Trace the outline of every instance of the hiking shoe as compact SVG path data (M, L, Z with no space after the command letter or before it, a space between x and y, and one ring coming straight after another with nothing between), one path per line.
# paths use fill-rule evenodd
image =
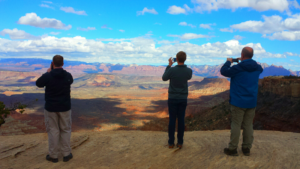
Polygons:
M177 142L177 146L176 144L177 148L181 149L182 148L182 144L178 144Z
M58 158L51 158L50 155L47 155L46 158L46 160L50 161L54 163L57 163L58 162Z
M175 145L173 144L169 144L169 147L170 149L174 148Z
M71 152L68 156L63 157L63 161L66 162L70 161L69 160L73 158L73 156Z
M224 151L225 154L232 156L238 156L237 149L231 150L229 148L225 148Z
M250 149L248 148L242 148L242 151L245 156L250 156Z

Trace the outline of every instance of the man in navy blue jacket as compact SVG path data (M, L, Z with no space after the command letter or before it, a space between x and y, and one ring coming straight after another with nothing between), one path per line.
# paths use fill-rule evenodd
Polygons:
M262 73L263 69L257 62L252 59L253 55L253 49L249 47L246 47L242 49L241 58L238 58L241 62L231 67L231 65L233 62L232 58L227 58L227 62L223 66L220 71L223 76L231 78L230 91L231 117L231 133L229 147L224 149L224 153L228 155L234 156L238 156L237 149L239 141L241 126L243 129L243 139L242 150L243 154L249 156L253 141L253 120L255 115L255 111L257 103L258 83L259 79L259 75Z

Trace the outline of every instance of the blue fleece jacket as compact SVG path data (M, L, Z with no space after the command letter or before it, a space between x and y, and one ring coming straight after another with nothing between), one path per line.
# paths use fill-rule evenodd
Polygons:
M238 64L231 67L231 62L227 61L223 66L220 71L223 76L231 78L230 83L231 81L230 88L230 104L242 108L252 108L256 107L257 103L258 83L259 79L259 75L263 72L263 68L255 61L252 59L246 59L248 60L244 60Z

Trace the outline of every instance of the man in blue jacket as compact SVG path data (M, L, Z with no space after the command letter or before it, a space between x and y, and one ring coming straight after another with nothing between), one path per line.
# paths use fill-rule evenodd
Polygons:
M224 153L228 155L234 156L238 156L237 149L239 141L241 126L243 129L243 138L242 151L244 155L249 156L253 141L253 120L255 115L255 111L257 103L258 83L259 79L259 75L262 73L263 69L257 62L252 59L253 55L253 49L249 47L246 47L242 49L241 58L238 58L241 62L231 67L231 65L233 62L232 58L227 58L227 62L223 66L220 71L223 76L231 78L230 91L231 117L231 133L229 147L224 149Z
M168 139L169 148L174 148L174 139L176 119L178 119L177 147L182 149L185 124L185 111L187 106L188 88L188 82L192 77L192 70L185 65L184 63L186 59L186 53L182 51L177 53L176 58L178 65L172 68L173 63L174 63L170 57L169 61L169 65L167 66L162 78L163 81L167 81L170 80L168 93L169 93L168 99L169 117L169 126L168 130L169 140Z
M71 105L70 88L73 81L72 75L66 71L62 68L64 64L63 57L59 55L55 55L51 64L51 68L36 81L36 85L41 88L45 88L45 108L44 112L46 129L48 134L49 153L46 157L47 160L55 163L58 162L58 155L61 151L63 155L63 161L66 162L73 158L71 151L70 143L71 133L71 123L72 125L71 116Z

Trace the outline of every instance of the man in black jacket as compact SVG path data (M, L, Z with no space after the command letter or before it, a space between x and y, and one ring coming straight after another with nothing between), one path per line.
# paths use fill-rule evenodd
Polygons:
M44 110L46 129L48 134L49 150L49 155L46 156L46 160L54 162L58 162L58 154L60 149L64 156L63 161L66 162L73 158L71 151L70 143L71 133L71 123L72 125L71 116L71 108L70 87L73 82L73 78L71 74L64 70L62 67L64 64L63 57L59 55L55 55L51 64L51 68L36 81L36 85L41 88L45 87L45 110Z
M177 142L178 140L177 147L182 148L183 143L184 129L185 125L184 123L185 115L185 111L187 106L188 86L188 82L192 77L192 70L185 65L184 63L186 59L186 53L182 51L177 53L176 58L178 65L174 67L171 67L174 63L170 57L169 64L166 69L161 79L164 81L170 80L168 93L169 93L168 101L169 115L169 126L168 131L169 139L168 143L170 148L174 148L174 140L175 128L176 118L178 118L178 127Z

